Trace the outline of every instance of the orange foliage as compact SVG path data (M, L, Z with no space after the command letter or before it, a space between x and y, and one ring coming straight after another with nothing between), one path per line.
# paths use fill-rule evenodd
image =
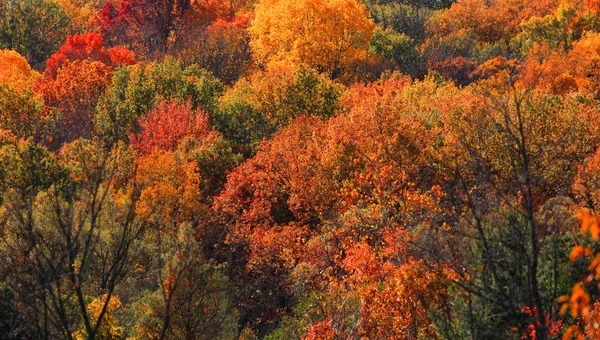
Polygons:
M9 85L16 89L30 88L34 81L39 75L37 71L32 70L26 59L15 51L9 50L0 50L0 85Z
M230 173L225 189L216 200L216 209L227 221L230 243L245 244L250 255L245 270L260 283L278 277L278 287L287 292L293 285L315 289L337 289L350 286L350 294L357 293L365 284L374 289L368 297L382 304L386 298L375 294L378 283L388 280L395 282L390 275L402 275L398 266L416 253L408 245L415 225L427 225L432 217L439 213L438 202L443 193L432 182L426 160L432 158L430 144L437 134L425 117L411 114L409 108L422 107L427 112L431 103L422 98L423 92L431 91L428 83L413 89L409 78L394 77L369 86L356 85L347 96L345 107L339 115L327 121L301 116L277 133L272 140L263 142L257 155ZM426 318L428 305L423 305L416 327L425 334L430 334L431 323ZM327 316L314 325L307 338L329 333ZM387 320L387 333L395 326L405 309L415 307L406 303L398 306L398 320ZM418 273L438 278L437 270L426 270L423 266ZM368 318L369 302L361 303ZM262 294L252 294L252 301L260 301ZM404 293L414 288L394 287Z
M228 182L224 191L218 199L220 208L236 216L237 224L233 229L248 236L249 226L257 226L284 225L293 221L304 223L316 222L320 214L333 204L332 198L335 194L325 177L319 159L324 142L320 128L324 124L317 118L300 117L291 125L281 131L268 143L263 144L259 153L254 158L247 161L229 175Z
M421 261L410 261L401 265L392 272L389 278L379 284L383 287L378 288L378 284L370 285L359 290L363 306L361 331L362 335L371 338L399 339L436 338L436 333L428 313L430 307L435 305L438 310L446 309L447 293L447 279L433 272Z
M585 236L589 232L593 240L597 240L600 235L600 219L598 216L594 216L587 213L583 213L580 218L582 225L581 229L581 233Z
M520 73L518 85L521 89L532 88L539 88L549 90L558 95L565 95L571 92L576 92L579 88L572 68L567 67L567 56L563 51L552 49L548 44L536 44L531 48L529 53L530 57L525 60L520 68Z
M577 78L578 87L587 92L597 94L600 87L600 33L593 33L589 32L585 37L574 43L572 51L570 51L568 61L568 67L575 66L574 71Z
M441 11L430 20L428 29L432 34L442 37L458 34L462 31L467 31L472 33L477 41L484 43L493 43L502 39L508 41L519 32L521 22L533 16L543 16L554 11L559 2L558 0L546 0L542 1L536 0L493 0L489 1L479 0L458 0L446 11Z
M563 339L572 339L573 336L579 339L589 338L590 339L597 339L600 335L598 324L600 324L600 301L594 300L589 292L596 289L588 286L595 283L600 289L600 265L600 254L596 253L588 268L591 272L586 274L581 282L575 284L570 295L566 295L559 298L558 302L562 304L559 314L564 315L568 310L575 320L575 324L571 325L563 335ZM597 241L598 237L597 232L600 228L598 225L600 218L594 215L583 213L580 218L582 225L581 230L584 237L591 230L593 240ZM594 256L590 248L578 245L573 248L570 258L572 261L582 256L590 257Z
M588 157L578 168L578 173L573 185L573 191L576 197L580 200L582 205L589 209L595 210L600 208L600 149Z
M102 312L104 313L100 324L99 322L96 335L104 339L114 340L122 338L124 331L124 327L119 324L119 320L115 314L122 306L121 300L116 296L110 296L110 300L108 295L104 294L101 298L95 298L87 305L88 312L93 325L97 322ZM74 333L74 338L77 340L87 339L85 331L79 331Z
M579 91L597 95L600 84L600 34L589 32L581 39L575 42L570 52L565 52L561 49L554 49L546 44L535 44L528 53L529 57L524 61L519 79L519 88L540 88L549 90L556 94L561 95Z
M200 179L195 162L186 161L176 154L157 149L149 154L138 158L135 179L141 189L140 198L136 205L136 211L142 219L155 223L161 226L168 226L173 223L189 221L202 216L206 213L206 208L198 198L201 194ZM177 231L166 227L165 231Z
M34 90L44 99L47 115L53 114L51 110L58 110L60 114L60 123L54 139L57 144L81 137L90 138L93 133L93 116L98 99L110 83L113 73L112 68L101 62L89 60L76 60L72 62L68 61L58 71L55 78L41 77L36 84Z
M140 120L141 131L137 136L131 135L130 137L133 147L144 154L148 154L157 149L168 151L174 151L182 140L187 137L191 138L203 143L209 143L215 139L217 135L209 127L207 114L202 110L192 111L190 101L182 105L175 102L165 103L163 100L159 105Z
M591 250L580 245L575 247L574 247L570 255L570 261L573 262L578 258L584 256L590 256L592 255Z

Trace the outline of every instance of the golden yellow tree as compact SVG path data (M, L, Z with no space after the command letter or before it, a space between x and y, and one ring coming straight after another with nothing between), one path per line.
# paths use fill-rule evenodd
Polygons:
M99 318L100 314L104 314L102 323L97 325L97 332L94 337L107 340L115 340L123 338L124 328L119 323L119 321L115 314L123 306L118 296L109 296L108 294L104 294L101 298L94 298L88 305L88 310L92 319L97 322ZM89 336L86 331L83 329L74 333L74 340L81 340L85 339Z
M16 89L20 89L24 87L31 87L31 85L39 73L34 70L32 70L26 59L17 52L12 50L0 50L0 85L8 85L12 86Z
M260 64L275 61L283 61L293 63L304 63L317 70L328 74L333 78L339 76L351 65L366 58L367 50L374 28L374 24L368 16L364 5L359 0L261 0L256 6L255 17L249 30L251 35L251 47L255 57Z

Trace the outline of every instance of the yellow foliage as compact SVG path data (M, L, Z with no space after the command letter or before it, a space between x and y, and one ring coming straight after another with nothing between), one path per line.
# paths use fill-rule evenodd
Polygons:
M83 31L87 31L91 25L92 22L96 17L98 13L96 8L98 8L102 5L102 1L92 0L94 1L86 0L54 0L60 6L61 6L65 13L67 13L71 19L72 25L77 29Z
M262 0L256 5L255 18L249 30L252 38L251 45L255 58L261 63L284 60L290 63L303 63L322 72L328 73L332 77L339 75L347 67L356 62L366 58L368 45L374 30L374 23L369 19L364 5L359 0Z
M136 207L138 214L146 219L155 219L163 223L186 220L203 213L204 207L198 198L200 194L200 176L197 171L196 163L182 160L172 153L157 149L149 155L138 158L136 180L142 188L141 195Z
M123 339L124 327L120 326L118 321L114 314L115 311L122 307L122 304L120 300L117 296L111 296L107 303L108 295L104 294L101 298L96 298L88 304L88 311L92 324L92 328L97 321L103 309L105 304L107 304L106 311L102 318L100 326L96 334L96 338L105 339ZM82 340L87 338L86 333L83 329L82 331L78 331L73 334L75 339Z
M6 84L11 86L16 89L20 89L25 87L29 87L32 85L39 73L34 70L32 70L26 59L17 52L12 50L0 50L0 85Z

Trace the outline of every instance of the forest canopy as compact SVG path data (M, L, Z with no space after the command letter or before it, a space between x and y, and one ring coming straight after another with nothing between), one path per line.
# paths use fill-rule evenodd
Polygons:
M0 0L0 339L321 339L600 339L600 1L591 0Z

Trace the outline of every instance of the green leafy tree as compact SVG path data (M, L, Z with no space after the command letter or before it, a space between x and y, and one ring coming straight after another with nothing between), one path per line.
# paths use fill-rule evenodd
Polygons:
M136 133L139 127L137 125L138 120L162 101L176 101L182 104L190 101L192 110L201 109L210 113L215 111L217 100L223 90L223 84L211 74L195 65L183 69L179 62L172 59L168 59L162 63L139 64L118 69L115 73L111 84L99 101L95 121L98 132L112 142L119 140L127 141L130 133Z
M0 48L7 49L14 49L26 58L33 68L40 70L44 68L46 59L58 50L63 43L67 35L71 34L70 20L61 7L53 1L39 0L1 0L0 7Z

